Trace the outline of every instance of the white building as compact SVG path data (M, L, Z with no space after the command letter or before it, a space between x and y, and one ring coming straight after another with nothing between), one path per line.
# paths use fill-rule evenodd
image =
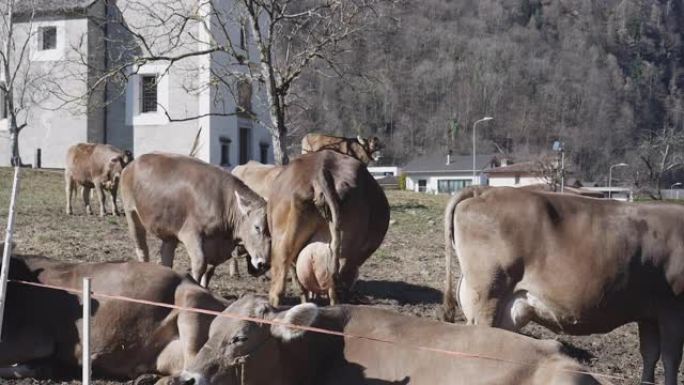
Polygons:
M540 176L540 173L534 162L520 162L522 163L508 164L484 171L488 178L488 184L491 186L500 186L517 187L548 183L545 179Z
M32 106L28 113L28 126L20 133L20 152L24 163L31 163L37 148L42 151L42 167L63 168L67 148L77 142L108 143L120 148L133 150L135 156L154 151L188 154L200 129L197 157L211 163L231 167L252 159L267 163L273 160L270 135L249 113L236 113L238 105L264 121L267 111L260 101L264 100L261 89L248 83L233 86L240 91L234 96L224 87L204 87L219 67L226 66L226 61L235 59L227 55L207 54L192 57L172 64L158 61L127 69L126 84L108 84L97 89L94 84L101 74L97 69L114 68L116 58L135 56L139 47L133 46L134 40L127 37L122 20L129 29L145 24L139 7L127 6L130 0L111 1L97 0L34 0L30 2L17 1L17 16L26 31L32 24L30 49L31 71L52 71L61 75L53 79L59 87L74 95L85 95L90 87L96 90L90 93L88 108L58 108L60 101L49 95L37 106ZM187 25L187 38L195 49L202 49L201 40L212 33L206 28L217 28L213 23ZM5 112L0 110L0 165L9 165L10 145ZM231 40L239 43L246 56L256 54L245 30L238 23L228 26ZM27 14L32 3L36 8L36 15L30 25ZM188 43L177 50L189 50ZM214 3L227 3L232 0L222 0ZM147 0L136 0L139 5ZM169 55L177 52L170 50Z
M410 191L433 193L446 193L451 194L471 185L487 184L486 176L481 172L496 165L497 161L495 155L476 155L476 163L475 176L473 176L473 157L469 155L443 155L436 153L414 159L405 166L403 170L406 177L406 189Z
M401 169L396 166L369 166L367 168L369 172L376 180L381 179L387 177L396 177L400 175Z

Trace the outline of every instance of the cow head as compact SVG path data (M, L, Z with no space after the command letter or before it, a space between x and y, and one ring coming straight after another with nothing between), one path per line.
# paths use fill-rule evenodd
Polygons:
M255 193L249 194L243 194L235 191L235 198L239 219L237 227L237 235L250 257L250 262L255 269L255 274L264 273L270 267L270 259L271 237L268 227L266 203L264 199L260 197Z
M123 169L127 164L124 159L124 155L118 155L109 159L109 160L105 166L105 170L107 175L107 179L104 184L105 188L111 190L115 189L118 185Z
M361 137L362 136L357 136L357 140L361 145L369 157L370 158L375 161L378 161L381 155L380 150L383 148L379 138L377 136L373 136L366 139Z
M181 374L172 383L180 385L238 385L274 383L274 376L278 376L284 358L279 356L281 350L279 345L290 343L303 335L306 331L283 325L311 326L318 316L317 306L308 303L295 306L288 310L280 311L270 306L266 298L252 295L247 295L236 301L223 312L227 315L215 318L211 325L208 339L195 358ZM230 318L227 316L243 316L277 322L273 325Z

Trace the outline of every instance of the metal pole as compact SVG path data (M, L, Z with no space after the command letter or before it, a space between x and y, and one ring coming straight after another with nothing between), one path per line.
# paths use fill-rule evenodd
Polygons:
M472 179L473 180L472 184L475 185L476 175L476 131L477 123L481 122L479 120L473 124L472 141L472 154L473 152L472 159L472 174L473 172Z
M612 176L612 172L613 166L610 166L609 168L609 172L608 185L609 191L608 198L611 199L612 199L612 192L611 188Z
M83 283L82 288L83 292L82 297L82 305L83 309L82 322L82 384L85 385L90 385L91 371L90 348L90 331L91 327L90 323L91 305L91 278L83 278Z
M564 189L564 150L561 150L561 181L560 192L563 193Z
M9 273L10 257L13 230L16 211L16 200L19 188L19 179L20 167L16 165L14 176L9 210L8 215L8 220L6 229L5 240L2 259L2 265L0 269L0 341L2 337L2 328L4 320L4 312L6 301L8 273Z

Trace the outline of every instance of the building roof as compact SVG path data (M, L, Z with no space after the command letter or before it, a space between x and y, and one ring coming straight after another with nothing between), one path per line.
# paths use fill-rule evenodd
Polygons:
M65 12L72 12L87 9L92 4L99 0L22 0L15 2L15 12L18 14L29 14L34 11L41 14L56 12L58 13Z
M505 166L498 167L487 170L486 173L491 174L516 173L524 173L533 174L539 172L539 168L534 162L530 161L526 161Z
M404 171L408 173L427 172L472 171L472 155L451 155L449 164L447 166L447 156L441 152L436 152L416 158L411 161L404 167ZM476 169L480 170L491 167L496 158L493 154L478 154L476 157Z

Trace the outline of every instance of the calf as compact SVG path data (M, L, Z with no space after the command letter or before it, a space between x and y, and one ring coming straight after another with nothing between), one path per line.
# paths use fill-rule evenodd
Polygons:
M65 173L66 207L66 213L70 216L73 212L71 204L73 195L78 185L82 186L82 195L87 214L92 214L92 209L90 205L90 189L95 189L100 205L100 216L106 215L104 190L110 192L112 215L117 215L118 211L116 201L117 190L121 173L124 168L132 159L130 151L122 151L110 145L90 143L79 143L70 147L67 152Z
M324 150L331 150L346 155L354 157L367 165L378 157L373 155L382 149L380 141L377 137L373 136L366 139L359 136L356 138L339 137L313 133L304 136L302 140L302 154L307 154L313 152Z
M427 385L595 385L602 383L585 372L579 364L562 353L561 345L554 341L540 341L499 329L447 324L370 307L349 305L318 308L311 304L302 304L287 310L272 308L264 297L245 296L226 309L225 314L273 321L277 324L255 323L219 316L212 322L208 341L182 374L169 379L168 383L178 385L339 385L404 384ZM326 329L349 336L329 335L289 327L285 324ZM443 351L454 351L458 354L448 355L433 351L419 350L416 346ZM390 343L360 338L358 336L394 342Z
M177 375L188 365L206 341L213 316L111 299L94 297L92 301L91 332L91 356L93 372L98 375L116 378L135 378L144 374ZM23 377L50 376L51 369L77 368L81 363L81 350L84 344L81 339L82 313L80 296L65 291L34 287L10 281L8 287L3 334L0 346L0 377ZM94 293L122 296L180 306L223 312L229 302L213 295L193 282L189 277L184 277L165 267L137 262L77 263L64 263L37 256L25 256L11 258L9 279L32 282L80 290L83 276L92 278L92 289Z
M190 257L192 276L206 288L216 266L228 259L236 246L243 245L250 257L251 263L256 271L262 272L267 269L270 258L270 237L266 215L266 202L237 178L224 170L188 156L156 153L141 156L130 164L124 171L122 177L122 197L130 234L136 244L136 253L141 261L149 261L149 253L146 241L146 232L150 232L162 240L161 251L161 264L172 267L176 246L179 241L183 243Z

